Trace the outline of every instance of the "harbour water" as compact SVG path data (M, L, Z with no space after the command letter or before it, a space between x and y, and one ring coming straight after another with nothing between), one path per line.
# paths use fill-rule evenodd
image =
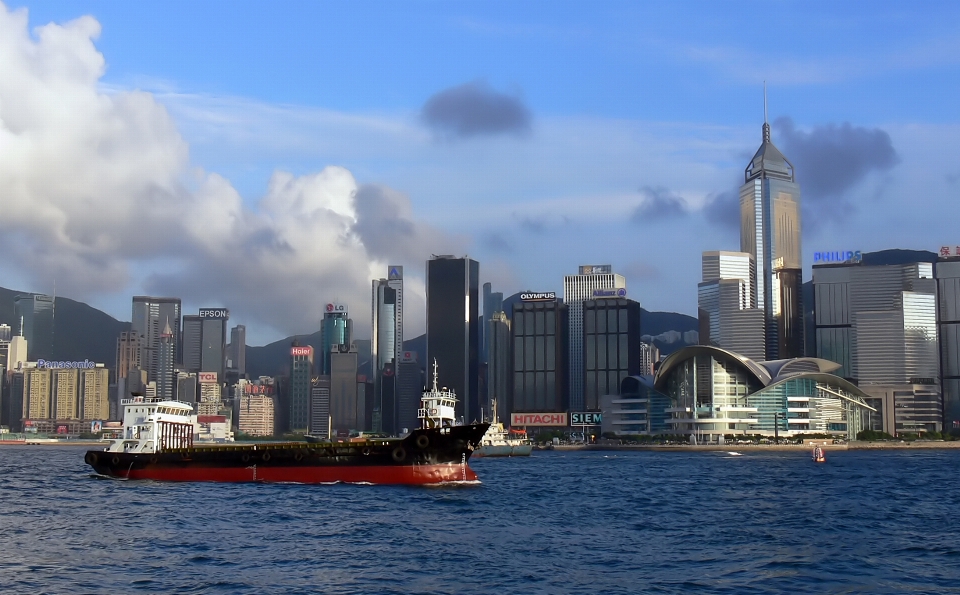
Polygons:
M721 452L536 452L529 458L472 460L482 485L438 488L337 485L327 486L129 482L94 478L82 461L84 449L61 446L0 446L0 591L15 593L431 593L442 594L633 593L939 593L960 591L960 451L827 451L827 464L814 465L808 452L749 452L737 457Z

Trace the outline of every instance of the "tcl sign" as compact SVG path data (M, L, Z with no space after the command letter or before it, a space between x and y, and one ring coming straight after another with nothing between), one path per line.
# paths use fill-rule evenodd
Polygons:
M300 347L302 346L296 346L291 348L291 356L310 356L312 353L312 347L308 346Z
M567 426L567 413L513 413L511 416L511 426Z
M214 372L199 372L197 376L198 378L198 382L202 384L217 383L218 379L218 373Z
M326 310L329 314L329 312L346 312L347 310L346 305L340 304L328 303L326 306Z

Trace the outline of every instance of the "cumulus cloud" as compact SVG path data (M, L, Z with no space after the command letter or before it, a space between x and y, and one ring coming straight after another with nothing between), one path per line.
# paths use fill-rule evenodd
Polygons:
M864 179L871 173L888 171L901 161L887 132L879 128L870 129L854 126L848 123L820 125L806 132L796 129L792 120L785 117L774 121L776 131L775 142L795 166L804 201L818 202L828 199L837 199Z
M648 221L654 221L685 216L688 212L686 201L666 188L645 186L640 191L645 197L639 206L633 211L632 220L637 223Z
M532 118L531 113L520 98L497 92L484 81L475 81L446 89L437 93L428 99L422 108L421 117L424 123L440 135L449 138L465 138L506 133L520 135L530 132Z
M275 171L261 200L247 204L225 177L190 167L188 148L165 108L148 92L103 93L97 88L105 63L94 44L101 27L92 17L39 27L31 37L26 10L9 11L0 4L0 248L6 257L0 266L31 277L32 285L51 288L54 278L60 293L83 299L124 292L179 295L186 303L229 306L234 317L287 334L309 332L318 327L322 304L335 298L367 312L371 278L385 275L387 264L419 265L433 251L447 251L466 244L414 220L408 197L387 187L358 184L349 170L333 166L302 177ZM411 304L412 322L416 324L416 303ZM368 317L359 315L356 320L361 328Z

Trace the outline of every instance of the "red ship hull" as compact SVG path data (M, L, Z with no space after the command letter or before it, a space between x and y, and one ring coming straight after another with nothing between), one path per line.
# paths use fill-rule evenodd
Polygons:
M477 476L467 463L489 424L476 424L469 426L417 430L402 440L371 440L355 442L311 443L277 443L213 446L166 450L159 453L132 453L101 451L87 451L85 461L100 475L125 479L144 479L166 481L329 483L337 482L406 485L436 484L477 481Z

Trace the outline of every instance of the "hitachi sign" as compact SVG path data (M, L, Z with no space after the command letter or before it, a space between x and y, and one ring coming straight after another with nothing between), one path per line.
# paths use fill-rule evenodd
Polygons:
M511 416L511 426L567 426L567 413L552 413L546 412L544 413L513 413Z

